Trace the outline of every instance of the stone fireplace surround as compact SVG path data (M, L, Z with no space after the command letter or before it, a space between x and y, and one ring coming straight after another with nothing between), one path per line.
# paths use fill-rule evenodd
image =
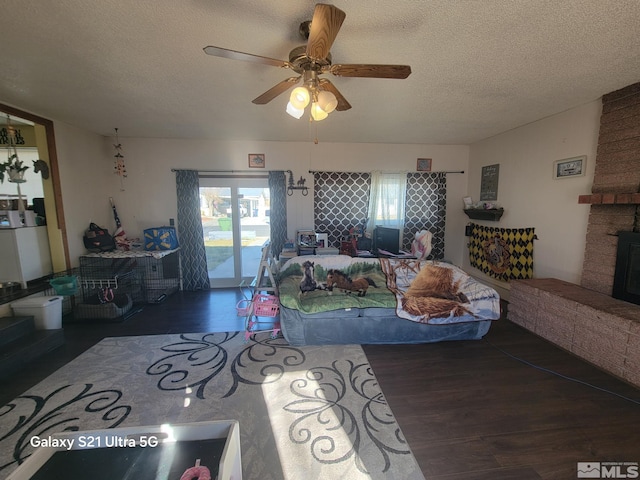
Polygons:
M624 380L640 388L640 306L612 298L612 294L615 269L618 231L640 231L640 82L603 96L603 102L592 194L579 195L578 203L591 205L588 226L582 276L580 286L556 279L538 279L514 281L511 286L508 318L512 321Z

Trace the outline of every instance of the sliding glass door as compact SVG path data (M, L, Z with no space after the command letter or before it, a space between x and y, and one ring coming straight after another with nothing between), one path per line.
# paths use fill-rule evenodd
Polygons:
M200 188L201 210L203 229L203 239L205 246L210 283L212 288L238 286L243 280L249 283L257 273L261 256L261 248L270 238L269 216L270 212L270 199L267 178L240 178L239 177L200 177Z

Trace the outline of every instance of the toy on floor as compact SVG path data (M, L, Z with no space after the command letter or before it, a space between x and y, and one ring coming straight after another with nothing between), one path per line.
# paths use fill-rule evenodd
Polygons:
M211 474L209 469L204 466L200 466L200 459L196 459L195 466L187 469L180 478L180 480L211 480Z

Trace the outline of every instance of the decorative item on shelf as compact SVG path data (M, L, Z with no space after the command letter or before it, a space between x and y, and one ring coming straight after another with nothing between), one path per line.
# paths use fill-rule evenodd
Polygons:
M287 195L292 196L294 190L301 190L303 196L307 196L309 192L308 193L308 188L305 184L307 180L301 176L299 180L294 184L293 174L291 170L286 170L289 174L288 184L287 191Z

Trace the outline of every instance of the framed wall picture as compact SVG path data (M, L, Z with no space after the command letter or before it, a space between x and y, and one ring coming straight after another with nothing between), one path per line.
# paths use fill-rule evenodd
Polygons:
M482 167L480 193L480 201L497 201L497 196L499 180L499 164L495 164Z
M585 175L586 167L586 156L579 156L555 161L553 165L553 175L554 179L568 178Z
M265 154L249 154L248 157L248 166L251 168L265 168Z
M432 159L430 158L418 158L417 161L417 165L416 170L420 172L430 172L432 167Z

